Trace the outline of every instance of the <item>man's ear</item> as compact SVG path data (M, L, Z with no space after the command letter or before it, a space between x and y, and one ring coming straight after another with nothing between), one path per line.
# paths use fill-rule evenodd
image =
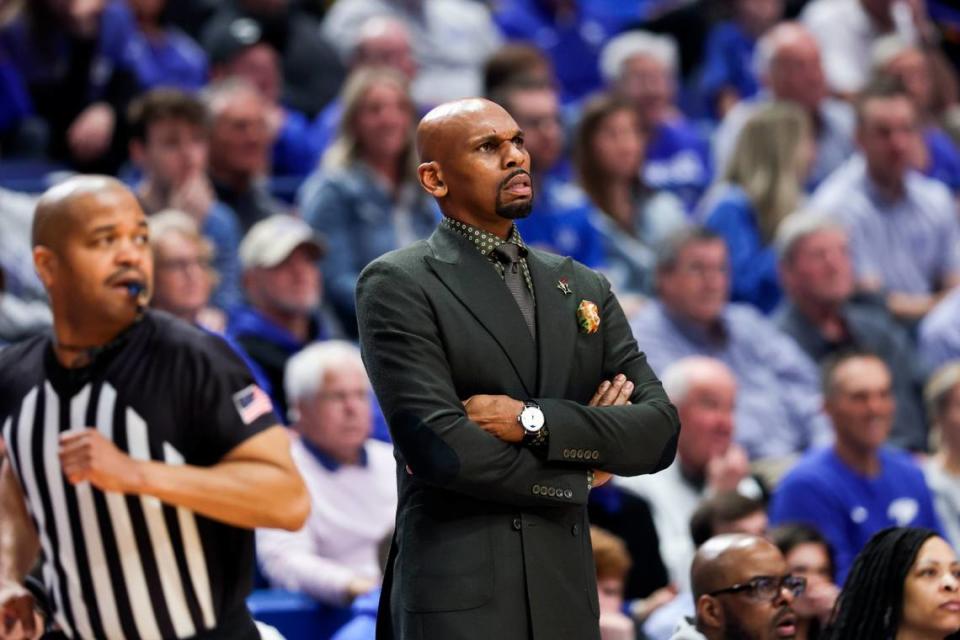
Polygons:
M696 604L696 616L697 626L701 631L705 629L723 629L725 626L725 615L722 607L717 599L708 595L703 595L698 600Z
M55 280L55 275L57 263L57 255L49 248L42 245L38 245L33 248L33 258L35 269L39 277L45 288L49 291Z
M447 195L448 189L443 179L441 168L436 161L423 163L418 166L418 175L421 186L431 195L435 198L441 198Z

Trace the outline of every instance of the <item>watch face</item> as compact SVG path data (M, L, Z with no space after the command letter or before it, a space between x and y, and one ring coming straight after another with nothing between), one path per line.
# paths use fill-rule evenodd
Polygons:
M522 426L526 431L536 433L544 426L544 417L542 411L536 407L526 407L521 413L520 417Z

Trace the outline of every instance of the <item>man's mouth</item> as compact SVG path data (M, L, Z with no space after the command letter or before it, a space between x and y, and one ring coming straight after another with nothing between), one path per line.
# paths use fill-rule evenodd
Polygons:
M797 632L796 617L793 613L789 613L782 616L776 625L776 633L779 638L794 638Z
M532 193L532 186L530 176L526 172L522 172L515 175L507 180L503 186L503 190L517 197L529 197Z
M960 600L949 600L940 605L940 608L944 609L950 612L960 612Z

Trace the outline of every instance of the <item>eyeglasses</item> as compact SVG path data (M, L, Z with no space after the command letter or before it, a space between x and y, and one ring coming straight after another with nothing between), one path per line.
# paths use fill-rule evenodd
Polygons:
M774 601L785 587L794 596L800 596L805 590L807 582L806 577L788 575L779 577L769 576L759 576L747 582L714 591L707 595L714 596L726 593L738 593L743 592L752 599L759 601Z

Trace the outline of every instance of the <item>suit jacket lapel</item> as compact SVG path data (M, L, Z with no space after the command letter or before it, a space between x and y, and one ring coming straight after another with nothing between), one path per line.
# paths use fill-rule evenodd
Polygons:
M443 226L436 229L429 240L435 256L425 256L425 261L447 288L451 291L498 343L513 365L528 394L533 395L537 373L536 344L532 338L517 304L495 269L483 255L465 239Z
M571 259L531 251L527 259L536 294L536 314L539 350L537 397L560 397L566 390L571 370L575 363L571 362L577 336L576 308L580 299L577 295L577 284L574 279ZM558 287L561 278L566 278L573 293L567 295Z

